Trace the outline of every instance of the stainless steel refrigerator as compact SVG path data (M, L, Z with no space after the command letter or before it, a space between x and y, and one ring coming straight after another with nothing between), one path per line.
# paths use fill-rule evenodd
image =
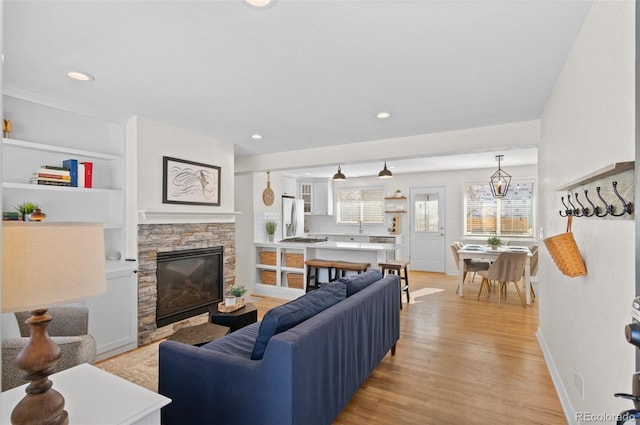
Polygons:
M282 196L282 239L292 237L302 236L304 233L304 211L303 200L288 196Z

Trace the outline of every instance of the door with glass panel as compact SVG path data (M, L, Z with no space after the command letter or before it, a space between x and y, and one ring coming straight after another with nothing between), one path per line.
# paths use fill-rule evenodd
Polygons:
M438 272L445 272L445 187L426 187L410 189L410 250L411 269L416 270Z

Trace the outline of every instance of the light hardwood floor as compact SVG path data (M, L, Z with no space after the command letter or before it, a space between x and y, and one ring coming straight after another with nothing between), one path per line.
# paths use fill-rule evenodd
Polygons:
M412 295L419 294L421 288L440 288L446 291L421 297L401 311L401 334L395 357L387 355L336 420L335 424L345 425L368 424L488 424L567 424L535 334L538 325L537 304L523 308L512 284L509 288L508 299L498 306L494 289L486 299L486 292L477 300L480 278L465 284L465 298L459 298L456 293L457 277L433 273L409 272Z

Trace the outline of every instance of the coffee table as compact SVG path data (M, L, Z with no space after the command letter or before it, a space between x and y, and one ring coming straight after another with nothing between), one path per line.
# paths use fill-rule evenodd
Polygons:
M211 323L202 324L179 329L172 335L167 338L170 340L180 342L191 345L200 346L220 338L230 333L230 329L229 327Z
M211 322L216 324L230 327L232 332L253 323L257 322L257 309L253 304L247 303L245 306L235 311L227 313L218 311L216 305L209 308L210 312Z

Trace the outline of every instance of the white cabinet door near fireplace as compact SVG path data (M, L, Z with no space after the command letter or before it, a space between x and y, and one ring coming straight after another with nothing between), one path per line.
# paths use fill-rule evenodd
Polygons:
M102 360L138 347L137 329L138 325L137 268L137 262L113 261L107 261L107 293L99 297L93 298L85 301L85 305L89 310L89 333L95 338L97 346L97 361Z

